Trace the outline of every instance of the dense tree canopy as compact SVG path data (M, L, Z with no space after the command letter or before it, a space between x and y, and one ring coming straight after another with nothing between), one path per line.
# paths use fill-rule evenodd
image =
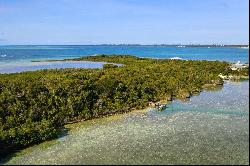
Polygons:
M65 124L73 121L84 120L97 117L108 114L130 111L135 108L140 109L146 107L150 101L154 102L165 99L169 96L183 98L185 93L192 94L201 91L203 85L216 82L222 82L221 78L217 77L221 73L226 75L232 73L236 75L244 74L248 76L248 69L243 71L232 71L227 62L211 61L194 61L139 58L134 56L124 55L99 55L79 58L73 60L80 61L100 61L121 64L121 66L113 64L107 64L101 69L74 69L44 70L11 74L0 74L0 154L15 149L19 149L29 145L53 138L57 135L58 129Z

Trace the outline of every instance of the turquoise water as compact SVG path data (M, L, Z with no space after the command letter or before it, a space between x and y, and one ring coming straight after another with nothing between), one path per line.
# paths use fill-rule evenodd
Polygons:
M21 62L28 62L32 60L46 60L55 59L76 58L82 56L92 55L97 54L130 54L142 57L165 58L179 57L184 59L205 60L216 60L233 62L237 62L238 60L242 62L249 62L249 49L235 48L212 48L194 47L180 48L172 46L0 46L0 65L8 63Z
M23 63L17 63L4 65L0 66L0 74L7 73L17 73L27 71L32 71L46 69L56 69L75 68L102 68L104 64L107 64L104 62L90 62L82 61L76 62L64 61L62 62L41 62Z
M204 164L208 165L219 164L233 165L244 164L249 165L249 81L242 82L226 82L224 87L220 90L216 91L204 91L198 96L194 96L187 102L175 101L166 108L162 113L152 109L145 111L135 112L83 122L72 127L68 135L57 140L57 143L47 147L44 142L42 145L29 148L28 151L18 156L12 158L5 164L109 164L180 164L184 165L191 164Z
M36 146L29 148L29 150L21 155L12 158L5 164L249 164L249 81L243 82L226 82L222 89L215 91L204 91L198 96L194 96L187 102L175 101L169 105L162 113L152 109L145 112L134 112L117 116L114 116L110 119L101 118L79 124L76 130L69 131L68 135L57 140L57 143L48 147ZM179 57L185 59L208 60L214 60L234 62L238 61L245 62L249 62L249 50L237 48L183 48L159 46L0 46L0 73L8 73L50 68L70 68L74 67L85 68L100 68L104 63L80 62L53 62L49 63L45 62L39 63L30 61L35 60L44 60L72 58L89 55L98 54L133 54L141 57L166 58Z
M240 61L244 63L249 63L249 49L235 48L218 48L213 47L209 48L199 47L192 47L182 48L171 46L69 46L63 45L61 46L0 46L0 73L9 73L26 71L30 71L42 69L67 68L97 68L101 67L100 64L83 62L77 64L68 62L63 65L56 63L46 63L48 64L40 63L35 63L30 61L58 60L76 58L83 56L93 55L98 54L128 54L135 55L140 57L163 58L168 58L179 57L183 59L192 60L217 60L222 61L235 62Z

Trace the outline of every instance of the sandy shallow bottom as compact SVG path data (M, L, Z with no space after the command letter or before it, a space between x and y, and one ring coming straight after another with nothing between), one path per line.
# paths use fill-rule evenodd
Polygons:
M87 69L96 68L102 68L103 65L108 63L102 62L98 62L80 61L56 61L54 62L26 62L20 63L22 62L17 63L0 65L0 74L13 73L17 73L21 72L32 71L48 69L56 69L75 68L89 68Z
M40 146L46 143L26 149L27 152L23 153L12 158L5 164L249 164L249 82L245 82L237 83L227 82L222 90L210 92L204 92L199 96L192 97L190 101L186 102L174 101L165 111L161 112L150 109L146 111L135 112L89 121L67 126L71 129L68 134L49 146Z

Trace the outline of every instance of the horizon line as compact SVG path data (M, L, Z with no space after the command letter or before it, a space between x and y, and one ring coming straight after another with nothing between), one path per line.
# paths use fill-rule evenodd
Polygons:
M249 46L249 42L248 44L135 44L137 43L133 44L129 44L123 43L125 44L0 44L0 46L93 46L110 45L116 46L123 45L129 45L146 46Z

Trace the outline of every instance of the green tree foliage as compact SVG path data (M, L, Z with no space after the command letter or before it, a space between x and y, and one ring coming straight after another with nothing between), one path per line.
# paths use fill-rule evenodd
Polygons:
M229 67L229 63L214 61L191 61L140 58L128 55L99 55L79 58L74 61L96 61L123 64L119 67L113 64L105 64L102 69L72 69L50 70L44 70L14 74L4 74L0 75L0 155L14 149L18 149L56 137L58 129L67 123L80 120L84 120L94 118L113 113L130 111L134 108L140 109L146 107L149 101L155 102L170 96L183 97L186 93L191 94L200 90L204 84L208 84L215 80L220 81L219 74L232 74L233 72ZM244 74L248 76L248 71L243 70Z

